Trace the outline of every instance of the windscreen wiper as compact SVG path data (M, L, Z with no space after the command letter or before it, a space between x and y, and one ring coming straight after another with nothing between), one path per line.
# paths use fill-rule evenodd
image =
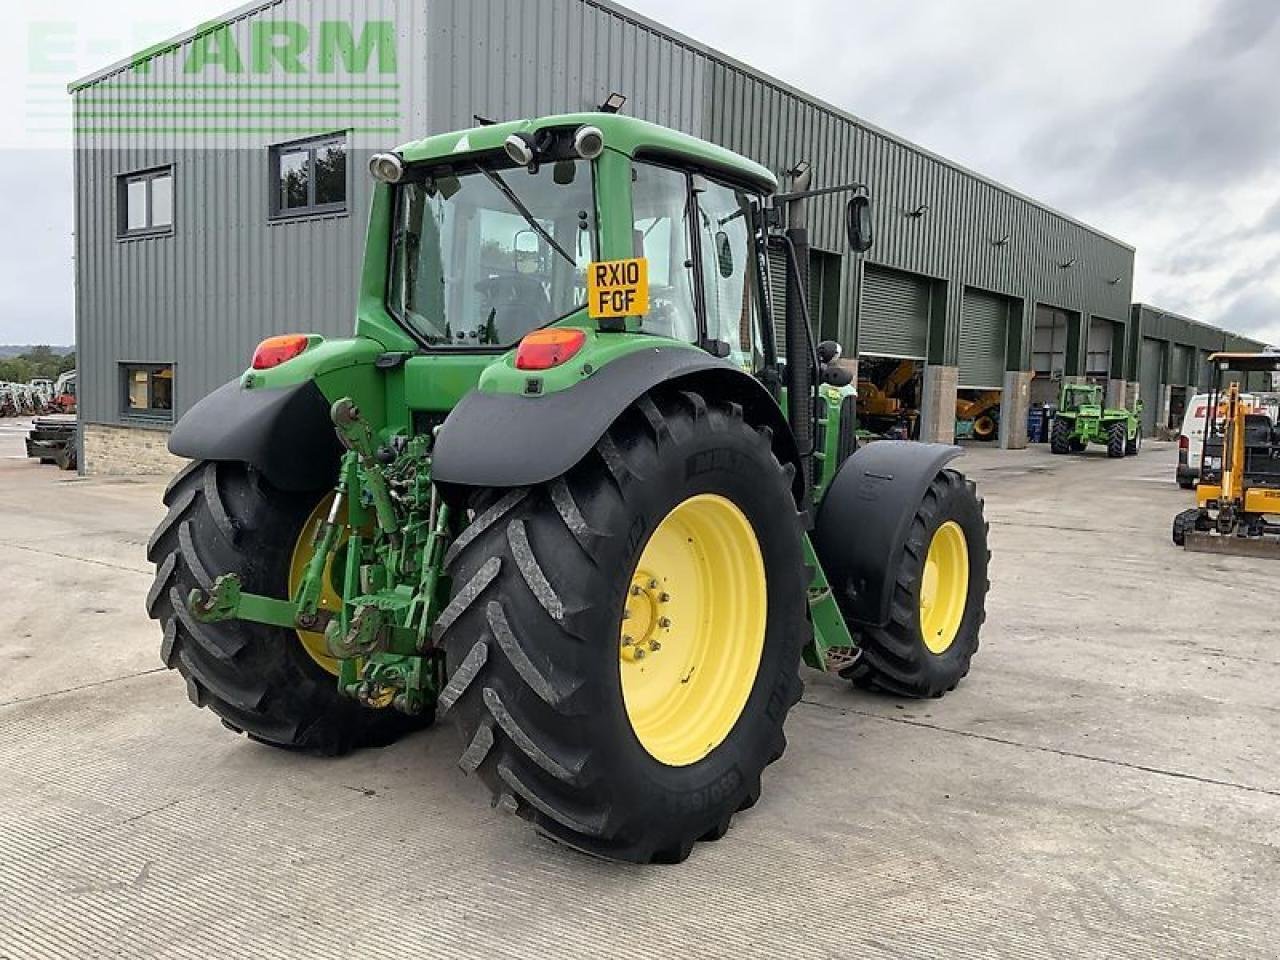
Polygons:
M500 175L482 166L481 171L494 185L525 220L532 229L544 240L569 264L576 266L576 261L542 226L533 216L530 211Z

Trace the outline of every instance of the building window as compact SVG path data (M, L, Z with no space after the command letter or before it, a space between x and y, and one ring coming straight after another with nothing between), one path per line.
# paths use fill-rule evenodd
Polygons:
M175 207L173 167L167 166L147 171L123 175L118 178L118 209L119 213L118 234L123 238L167 235L173 231Z
M123 412L126 417L165 420L173 420L174 394L173 388L174 382L173 366L169 364L127 364L122 366L124 389L124 407Z
M345 133L276 146L270 149L272 195L270 214L275 219L346 212L347 206L348 184L347 141Z

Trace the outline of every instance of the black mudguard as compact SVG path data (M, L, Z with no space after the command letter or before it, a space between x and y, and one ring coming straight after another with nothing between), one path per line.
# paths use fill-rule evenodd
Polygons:
M723 400L740 404L748 421L773 430L775 453L781 462L799 466L795 441L780 407L762 383L728 362L689 349L656 347L618 359L570 389L537 397L471 392L453 409L440 432L433 459L433 476L438 483L459 487L504 488L540 485L564 474L587 456L607 430L634 403L654 388L697 390L708 400ZM798 478L795 492L799 503L803 494Z
M862 448L841 467L819 508L813 539L815 550L848 620L880 627L888 623L898 566L913 519L930 484L947 465L963 454L959 447L898 441L879 441Z
M314 492L335 485L342 450L330 417L330 405L313 381L279 390L244 389L237 380L227 384L197 403L176 425L168 442L172 454L194 460L243 462L260 470L275 488L288 492Z

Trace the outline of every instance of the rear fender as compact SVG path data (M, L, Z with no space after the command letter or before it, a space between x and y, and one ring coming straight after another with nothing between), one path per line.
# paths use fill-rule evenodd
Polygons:
M540 485L566 473L585 458L619 417L643 396L656 389L697 392L709 401L722 400L740 405L748 422L772 429L774 450L781 463L799 465L796 443L781 408L762 384L730 363L687 348L657 347L629 354L604 366L590 377L568 389L539 396L472 391L451 411L440 432L433 458L433 477L438 483L457 488L508 488ZM794 492L798 504L803 500L803 475L797 468Z
M169 439L169 449L175 455L194 460L243 462L260 470L271 484L282 491L298 493L320 491L336 483L341 450L330 415L330 404L313 380L277 389L245 389L239 379L225 385L196 404L176 425Z
M848 620L881 627L889 622L895 583L912 522L928 488L949 463L963 455L959 447L898 441L881 441L867 445L847 461L836 476L818 510L814 541L815 550Z

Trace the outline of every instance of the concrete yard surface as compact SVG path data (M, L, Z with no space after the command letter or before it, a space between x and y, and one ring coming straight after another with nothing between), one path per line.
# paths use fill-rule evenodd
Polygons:
M1275 957L1280 870L1280 632L1273 597L1280 565L1176 552L1168 538L1172 518L1191 498L1173 484L1174 448L1152 443L1137 460L976 449L962 462L986 495L994 555L988 622L972 676L947 699L916 704L858 692L838 680L806 671L807 692L788 723L789 751L766 775L764 798L718 843L700 845L684 866L639 868L596 862L541 840L525 823L489 809L481 787L456 770L460 744L445 724L387 749L331 761L283 753L238 738L188 703L182 680L159 665L160 631L142 611L151 576L145 545L162 512L162 482L81 480L21 460L16 430L0 430L0 733L0 957L586 957L1214 957Z

